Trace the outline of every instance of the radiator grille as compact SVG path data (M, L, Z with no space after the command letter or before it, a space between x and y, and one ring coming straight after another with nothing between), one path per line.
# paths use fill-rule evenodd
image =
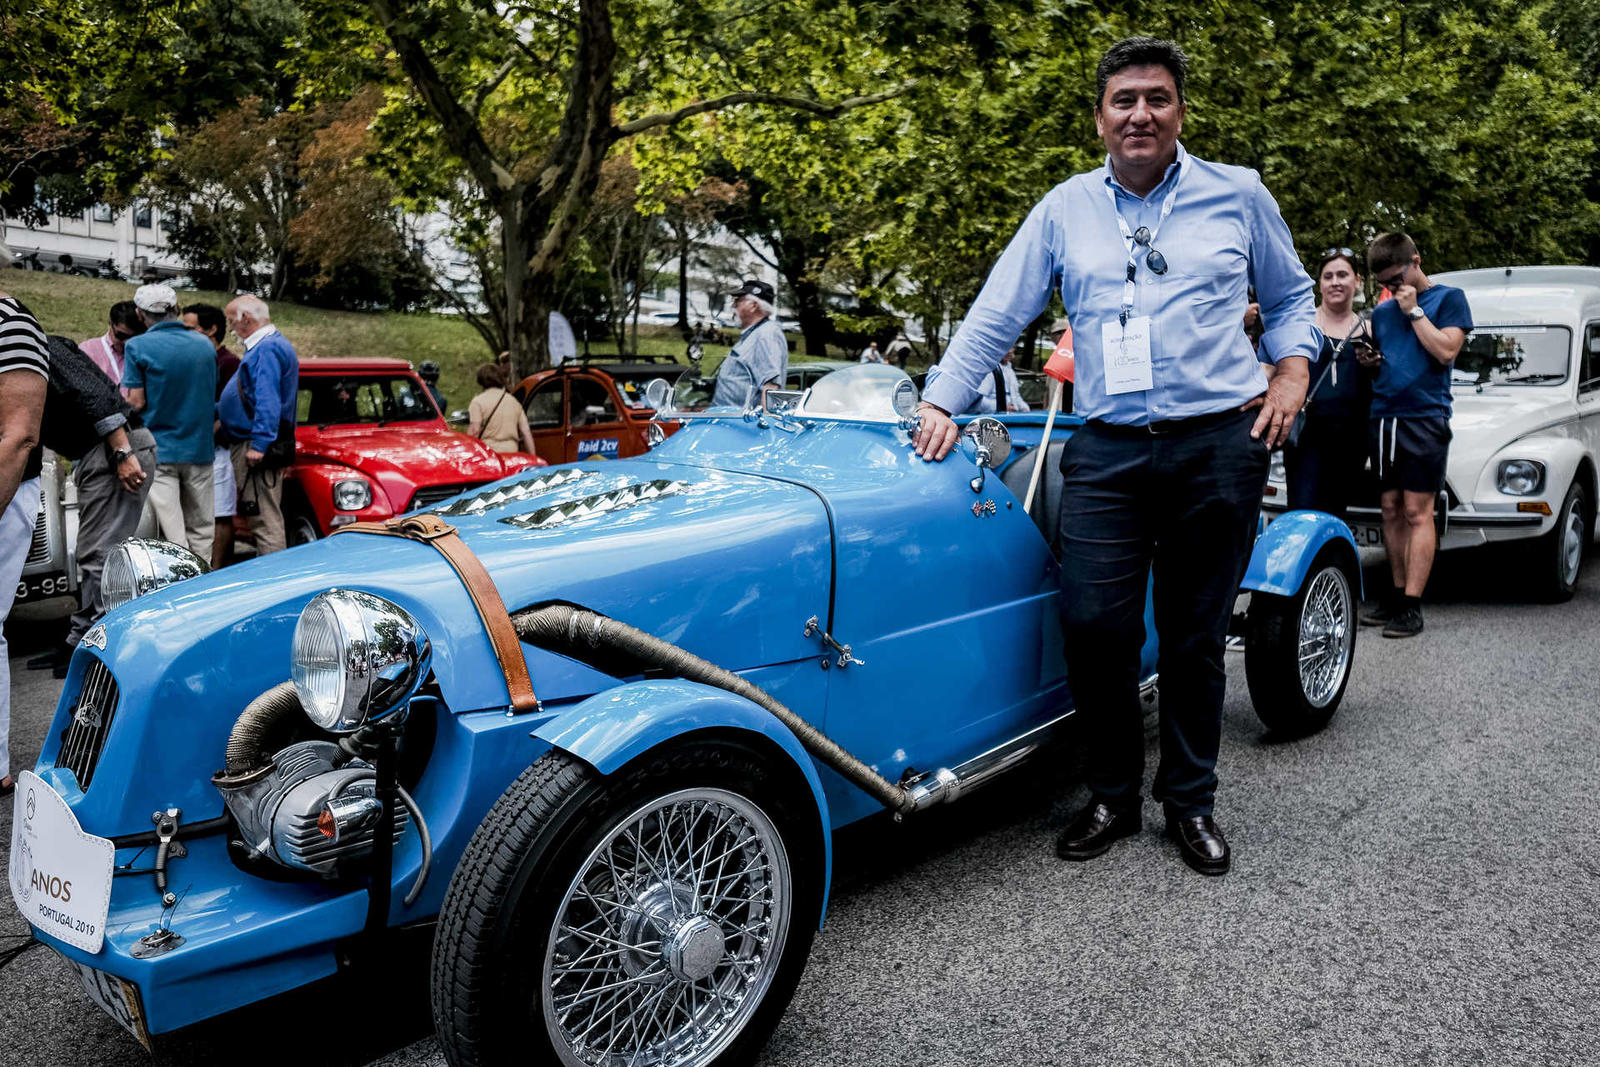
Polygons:
M99 658L91 657L90 666L84 675L82 688L74 706L71 719L65 731L57 764L72 771L82 790L88 790L114 716L119 696L118 688L109 670Z
M440 502L484 484L484 482L476 482L418 487L405 511L414 511L432 506Z
M25 567L49 563L51 556L48 536L47 515L42 509L34 528L30 545L25 562Z

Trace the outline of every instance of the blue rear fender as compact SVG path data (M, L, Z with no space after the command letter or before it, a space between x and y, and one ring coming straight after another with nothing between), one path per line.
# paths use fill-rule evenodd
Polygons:
M1348 526L1330 514L1309 510L1296 510L1285 513L1269 524L1256 540L1241 589L1291 597L1299 592L1315 559L1329 544L1335 544L1359 597L1364 595L1358 551Z
M660 746L702 730L733 730L762 737L802 776L815 802L823 861L823 916L831 881L832 838L828 804L815 764L794 733L770 713L745 698L704 684L677 679L658 679L627 683L607 689L566 709L535 729L533 736L586 762L601 774L612 775L636 758Z

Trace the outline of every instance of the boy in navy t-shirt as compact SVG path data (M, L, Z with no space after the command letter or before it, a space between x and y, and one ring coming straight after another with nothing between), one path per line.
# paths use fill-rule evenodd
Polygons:
M1393 295L1376 307L1370 324L1381 355L1370 412L1369 446L1372 466L1380 485L1384 540L1394 586L1374 610L1361 615L1363 625L1382 625L1384 637L1412 637L1423 630L1420 602L1438 546L1433 514L1435 498L1444 485L1451 430L1451 367L1472 327L1470 308L1462 290L1433 282L1424 274L1414 241L1403 233L1381 234L1368 248L1370 274Z

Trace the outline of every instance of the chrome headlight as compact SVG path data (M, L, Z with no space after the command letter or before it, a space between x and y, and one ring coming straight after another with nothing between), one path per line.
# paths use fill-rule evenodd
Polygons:
M342 511L359 511L371 505L373 497L371 484L363 479L346 479L334 483L332 494L333 503L335 508Z
M210 567L191 551L172 543L151 539L130 538L119 543L107 556L102 573L101 586L104 608L108 611L147 593L182 580L208 573Z
M1536 494L1543 490L1545 482L1545 467L1542 462L1531 460L1505 460L1498 465L1497 484L1500 491L1508 495L1525 496Z
M334 733L348 733L403 708L426 676L431 654L430 641L418 622L399 606L383 598L353 590L335 589L317 595L302 611L293 636L291 676L305 712L317 726Z

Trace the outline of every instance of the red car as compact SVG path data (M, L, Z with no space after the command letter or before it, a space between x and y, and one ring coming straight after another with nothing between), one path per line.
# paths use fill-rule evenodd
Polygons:
M523 453L499 453L475 438L450 429L423 382L404 359L362 358L358 359L305 359L300 362L295 463L287 471L283 502L289 545L315 540L352 521L381 519L432 505L448 497L545 461Z
M538 455L552 463L566 463L595 458L625 458L644 454L651 446L649 428L656 413L642 402L642 383L645 378L674 378L688 368L678 364L609 364L605 369L580 363L569 363L522 378L513 393L523 403ZM660 427L667 435L678 429L675 423Z

